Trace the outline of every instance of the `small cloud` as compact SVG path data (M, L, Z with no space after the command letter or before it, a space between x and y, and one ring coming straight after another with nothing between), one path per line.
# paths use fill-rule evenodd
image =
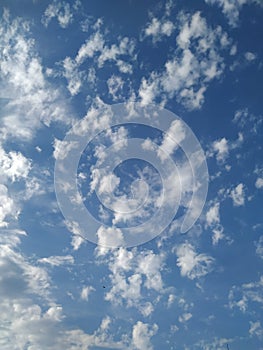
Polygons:
M192 317L192 314L190 313L185 313L181 315L181 317L180 315L178 319L180 323L185 323L189 321Z
M81 299L87 301L88 301L90 295L94 290L95 292L95 288L91 286L85 286L87 287L83 287L81 293Z
M136 349L141 350L152 350L153 348L151 342L151 337L155 335L156 334L158 330L158 326L156 324L150 325L139 321L133 326L132 337L132 342Z
M243 206L245 203L245 194L244 185L241 183L235 187L230 193L230 197L232 198L234 206Z
M70 264L74 264L74 258L70 255L66 255L68 256L51 256L47 258L42 258L37 261L44 264L48 264L52 266L60 266Z
M60 1L54 0L46 9L42 18L42 22L46 28L50 22L53 18L57 18L57 20L61 28L65 28L69 26L69 25L73 20L73 14L70 4L63 1Z
M262 177L258 177L255 183L256 188L258 189L262 189L263 187L263 178Z
M244 55L246 60L250 62L255 60L257 56L255 56L257 55L251 52L246 52Z
M207 275L213 268L214 260L211 256L204 254L198 254L190 243L184 243L179 246L176 250L177 260L177 266L180 268L182 277L186 277L185 276L192 280Z

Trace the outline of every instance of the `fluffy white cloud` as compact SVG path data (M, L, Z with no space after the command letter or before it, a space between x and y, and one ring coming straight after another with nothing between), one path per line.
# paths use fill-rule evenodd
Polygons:
M259 177L258 177L255 183L256 188L261 189L263 188L263 178Z
M53 155L55 159L62 159L66 158L68 154L72 149L76 148L77 144L76 142L69 142L62 140L62 141L55 138L54 143L53 145L54 149Z
M258 303L261 308L263 304L263 277L262 275L258 281L244 284L240 287L236 286L232 287L229 293L229 305L231 309L235 307L239 308L241 312L245 312L248 310L250 303Z
M8 189L5 185L0 184L0 227L6 227L8 226L8 222L4 220L9 216L17 217L17 216L19 213L19 211L14 202L12 198L10 196L9 198Z
M25 177L26 179L31 168L31 161L25 157L19 152L17 152L11 151L7 153L1 148L0 149L0 174L1 178L2 176L10 178L12 182L21 178L25 179Z
M120 248L111 253L109 268L111 272L110 278L111 280L112 286L110 290L106 295L106 299L114 304L121 304L125 303L129 307L135 306L145 317L150 315L153 311L153 305L144 296L143 289L153 292L162 293L164 292L164 288L161 273L164 263L164 256L162 255L155 254L151 251L145 250L147 251L137 252L136 248L130 251L124 248Z
M217 140L213 142L210 149L208 153L208 156L216 156L216 159L219 164L222 164L226 162L226 160L229 156L230 151L234 150L241 146L243 142L243 134L239 132L237 140L231 141L230 141L225 138L222 138Z
M189 321L192 317L192 314L190 313L185 313L181 315L180 315L178 319L180 323L185 323Z
M69 26L69 25L73 20L73 10L77 10L79 2L77 1L76 0L72 7L69 3L68 3L64 1L54 0L53 1L46 9L42 18L42 23L47 27L50 22L53 18L57 18L57 20L61 28L65 28Z
M224 162L228 156L229 154L229 146L228 142L225 138L221 138L223 139L218 140L213 143L213 149L216 154L216 158L218 162Z
M129 39L128 37L118 38L117 43L109 45L108 42L107 34L101 32L100 28L97 28L81 46L74 58L67 57L61 62L62 72L59 73L66 78L68 83L67 87L71 95L74 96L78 94L83 86L83 82L89 82L89 87L94 87L96 82L97 69L103 67L108 62L114 63L121 73L128 74L132 73L133 68L129 61L133 62L137 56L134 53L135 47L135 43L133 39ZM108 80L109 91L115 101L117 91L122 89L121 77L120 79L113 74ZM87 69L83 69L83 65L86 61L92 59L92 66ZM124 61L121 57L130 57Z
M132 337L133 344L135 348L135 349L142 350L152 350L153 348L150 339L156 334L158 330L158 326L156 324L152 325L146 324L140 321L139 321L133 326Z
M4 13L0 23L1 46L0 53L0 95L4 96L8 99L8 103L2 108L1 129L1 136L5 139L10 135L14 137L28 140L31 139L37 129L41 128L43 124L48 125L53 121L59 121L65 123L70 123L72 118L69 116L67 103L64 99L60 91L52 86L48 81L43 71L40 59L35 49L34 42L30 35L30 27L29 23L19 18L11 20L8 10L4 10Z
M220 202L216 202L211 205L206 214L206 222L207 226L211 228L213 233L212 240L213 245L217 245L219 241L223 239L225 237L223 233L223 228L220 222Z
M256 249L256 253L259 257L263 259L263 234L256 243L255 241Z
M143 77L141 81L139 92L143 105L153 102L158 96L162 96L164 103L167 98L176 97L177 101L182 103L189 109L196 109L200 108L204 101L204 94L210 81L220 76L224 69L223 59L220 54L221 50L227 49L230 43L226 33L223 32L221 26L214 29L209 27L205 19L201 15L199 11L191 16L182 14L179 21L179 33L176 40L178 45L173 57L165 63L165 70L162 72L151 72L149 78ZM162 28L161 24L154 19L152 23L148 28L148 34L158 36Z
M95 292L95 288L91 286L85 286L87 287L83 287L81 293L81 299L86 300L84 301L88 301L90 293L91 294L94 290Z
M114 227L110 227L100 226L96 234L98 238L98 245L99 243L98 251L98 255L102 255L108 252L111 248L115 248L115 247L124 245L124 238L121 229Z
M261 325L260 321L255 321L257 322L250 322L250 326L249 333L252 337L255 336L256 336L261 339L263 339L263 329Z
M218 202L216 203L210 207L206 214L206 221L209 226L211 226L220 222L220 217L219 213L220 203Z
M190 279L194 279L199 278L208 274L213 268L214 260L211 256L204 254L198 254L190 243L185 243L175 248L177 258L177 266L180 268L182 276L186 276Z
M232 198L234 206L243 206L245 203L245 193L244 184L240 183L230 192L230 197Z
M254 3L262 6L262 2L259 0L204 0L209 4L214 5L214 4L221 8L223 13L226 17L228 21L231 26L236 27L238 23L239 18L239 14L244 4L252 4Z
M151 36L154 43L155 42L160 41L165 36L171 36L175 28L174 24L168 19L163 18L159 19L155 17L154 16L149 24L148 22L148 24L144 30L142 37L145 38L143 37Z
M123 80L120 76L112 75L107 81L107 82L109 93L112 97L114 101L116 101L120 98L122 90L124 85L124 81Z

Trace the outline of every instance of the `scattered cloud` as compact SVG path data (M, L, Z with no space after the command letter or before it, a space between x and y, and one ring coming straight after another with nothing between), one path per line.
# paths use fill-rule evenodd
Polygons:
M81 293L81 299L87 301L88 301L90 295L94 290L95 292L95 288L91 286L85 286L87 287L83 287Z
M192 280L199 278L206 275L213 270L214 260L211 256L204 254L198 254L190 243L184 243L180 245L175 249L177 257L177 265L180 269L182 276L185 276Z
M142 350L152 350L153 348L150 340L156 333L158 329L158 327L156 324L152 325L146 324L140 321L139 321L133 326L132 337L133 344L135 348L135 349Z
M230 292L229 293L229 305L231 309L235 307L239 308L244 313L248 311L249 304L252 303L258 303L260 307L263 305L263 294L262 290L263 282L263 277L262 275L258 281L244 284L240 287L235 286L231 288Z
M240 183L230 192L230 197L232 198L234 206L243 206L245 203L245 191L244 184Z
M205 0L208 4L212 5L216 5L221 8L223 13L226 17L230 26L235 27L237 27L239 20L239 14L242 8L245 4L257 4L262 6L262 2L259 0L233 0L235 1L229 0Z
M68 27L72 22L73 20L73 16L74 12L78 9L80 2L76 0L71 6L68 2L56 0L52 0L54 1L50 4L49 4L44 13L42 20L43 25L47 27L52 19L56 18L60 27L64 29Z
M37 261L41 263L44 264L48 264L54 267L71 264L74 264L74 258L70 255L66 255L68 256L51 256L47 258L42 258Z
M11 21L9 11L4 10L4 14L0 22L1 41L2 45L0 51L1 62L0 67L0 75L1 79L0 88L0 96L6 96L8 101L1 112L2 116L1 121L1 135L4 140L9 136L22 140L30 140L38 129L55 121L59 121L65 124L69 124L73 118L69 117L69 110L68 105L63 98L62 93L48 81L44 73L42 64L34 45L34 41L30 36L30 24L19 17Z
M157 96L165 96L164 100L168 98L176 97L177 101L181 103L190 110L199 109L202 105L204 101L204 94L208 86L209 82L221 76L224 70L224 66L223 59L220 54L220 50L226 50L230 44L230 40L219 25L214 29L210 28L205 19L202 17L200 12L196 12L192 16L184 14L181 15L178 27L179 33L176 39L177 47L173 57L165 62L165 70L162 72L151 72L149 78L142 77L139 93L143 105L147 105L155 100ZM151 33L156 33L157 38L162 27L158 22L153 22L151 29Z

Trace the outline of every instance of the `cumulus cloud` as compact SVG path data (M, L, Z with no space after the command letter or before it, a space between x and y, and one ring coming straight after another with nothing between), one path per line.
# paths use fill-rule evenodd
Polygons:
M165 19L165 17L161 19L154 17L152 17L150 24L149 22L143 32L142 37L144 38L149 36L152 37L153 42L161 41L163 37L167 36L171 36L175 28L174 24L168 19Z
M182 276L185 276L192 280L206 275L213 270L214 260L211 256L204 254L198 254L190 243L184 243L177 247L175 250L177 257L177 265L180 269Z
M10 178L12 182L13 182L22 178L22 179L26 179L28 175L31 168L31 161L25 157L23 155L21 152L17 152L11 151L7 153L0 147L0 177L5 177Z
M135 48L135 44L134 40L127 37L118 38L117 43L110 44L106 33L103 33L100 28L97 28L86 40L80 47L75 57L67 57L59 63L63 70L59 73L65 77L68 83L67 87L71 95L74 96L78 94L83 87L83 83L88 81L90 87L95 87L97 70L103 68L106 63L113 64L117 67L120 73L125 74L132 74L133 68L131 63L137 58L134 52ZM109 93L113 97L114 101L117 98L116 93L121 90L123 84L120 77L119 79L116 75L112 75L108 80ZM92 59L92 67L83 69L84 64Z
M219 241L223 239L225 237L223 233L223 228L220 222L220 202L216 202L211 205L206 214L206 225L210 228L211 228L213 233L212 240L213 245L217 245Z
M257 4L262 6L262 2L259 1L261 0L205 0L207 4L216 5L221 8L223 13L226 17L229 23L232 27L236 27L238 24L239 18L239 14L242 8L245 4Z
M135 348L135 349L142 350L152 350L153 348L150 340L157 332L159 327L155 324L152 325L146 324L140 321L139 321L133 326L132 337L133 344Z
M8 188L4 185L0 184L0 227L7 227L9 222L5 220L7 217L12 216L16 218L19 213L19 209L16 206L13 200L9 195L8 192Z
M87 287L83 287L81 293L81 299L87 301L88 301L90 295L94 290L95 292L95 288L91 286L85 286Z
M249 305L252 303L258 303L258 304L261 308L263 304L263 276L261 276L259 280L254 282L244 284L241 286L233 286L230 291L229 294L229 305L231 309L236 307L237 308L244 313L248 311Z
M218 163L220 164L224 164L229 156L230 152L236 149L242 145L243 141L243 134L239 133L237 139L232 141L228 140L224 137L213 142L208 153L208 156L215 156Z
M258 189L262 189L263 187L263 178L259 177L258 177L255 183L256 188Z
M69 26L69 25L73 20L73 15L75 11L78 7L80 2L76 1L71 5L67 2L63 1L53 0L53 1L46 9L42 18L42 23L47 27L52 19L56 18L61 28L65 28Z
M256 249L256 253L262 260L263 258L263 234L256 243L255 241Z
M63 97L59 89L53 87L44 74L42 64L35 48L34 41L30 36L30 24L19 17L11 21L9 11L5 10L0 23L1 42L0 57L1 61L0 68L0 75L1 79L0 88L0 96L6 96L8 101L5 105L1 112L2 116L1 121L1 136L5 139L10 135L14 137L26 140L30 140L35 133L37 129L41 128L43 124L48 125L54 121L59 121L69 125L72 118L68 115L69 108L65 99L62 103Z
M199 109L202 105L204 101L204 94L208 86L209 82L221 76L224 70L224 65L220 50L226 50L230 44L230 40L220 27L213 29L209 27L205 19L201 16L200 12L196 12L192 16L181 14L179 25L179 33L176 39L177 44L177 48L172 58L166 61L164 72L151 72L149 78L143 77L141 81L139 92L143 105L146 105L154 101L160 94L164 99L176 97L177 101L183 104L190 110ZM158 36L162 29L162 25L154 19L148 30L149 35L153 35Z
M245 203L245 191L244 184L240 183L230 192L230 197L232 198L234 206L243 206Z
M257 322L250 322L250 326L249 333L251 337L256 336L261 339L263 339L263 329L261 325L260 321L255 321Z
M153 311L153 305L149 301L145 300L143 291L144 289L157 293L164 293L164 287L161 273L164 263L164 256L162 255L155 254L151 251L138 252L134 249L130 251L123 248L119 248L113 252L110 259L109 268L111 272L110 278L111 280L112 286L110 290L106 295L106 299L114 304L125 304L129 307L135 306L144 316L149 316Z

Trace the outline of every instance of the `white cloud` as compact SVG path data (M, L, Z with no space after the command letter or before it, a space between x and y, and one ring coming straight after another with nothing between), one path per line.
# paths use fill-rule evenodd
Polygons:
M259 177L258 177L255 183L256 188L261 189L263 188L263 178Z
M170 294L168 298L167 306L168 308L172 306L171 305L175 302L176 298L174 294Z
M69 26L69 25L73 20L73 13L70 4L64 1L53 0L51 4L50 3L46 9L42 18L42 23L47 27L50 22L53 18L57 18L57 20L61 28L65 28Z
M111 247L115 248L115 247L124 245L124 238L121 229L113 227L110 227L100 226L96 234L98 238L98 240L99 248L98 246L99 254L104 254L108 252L108 251Z
M157 291L161 292L163 288L163 283L161 275L161 272L163 264L164 256L155 254L151 251L150 251L143 254L143 253L138 256L138 265L137 272L141 272L140 273L145 275L146 279L145 283L145 287L149 289L154 289Z
M143 37L151 36L154 43L155 42L160 41L165 36L166 36L170 37L172 34L175 28L174 24L169 20L164 18L160 19L153 17L150 23L148 23L148 24L144 30Z
M64 256L51 256L47 258L42 258L38 260L39 262L44 264L48 264L52 266L59 266L63 265L74 264L74 259L71 255L68 255Z
M263 235L261 236L260 236L259 240L255 243L256 247L256 253L262 260L263 258Z
M162 254L158 255L148 250L139 252L135 249L129 251L123 248L120 248L112 252L110 259L109 268L111 272L110 278L111 280L112 286L110 290L106 295L106 299L114 304L121 304L125 303L128 307L135 307L146 317L150 315L153 311L153 305L144 296L143 292L144 288L149 291L157 293L163 293L164 290L161 272L163 268L164 261L164 257Z
M158 326L155 324L152 325L146 324L140 321L139 321L134 325L132 333L132 341L135 348L135 349L142 350L151 350L153 349L152 345L150 341L151 337L152 337L156 334L158 330Z
M209 4L214 5L214 4L221 8L223 13L226 17L228 21L231 26L236 27L238 24L239 18L239 14L242 8L245 4L257 4L262 6L262 2L259 1L261 0L204 0Z
M154 74L152 74L148 80L146 78L142 78L141 85L139 89L139 96L141 99L141 104L142 106L146 106L154 101L154 100L157 94L158 96L159 90L159 80L155 78L157 78L158 77Z
M54 149L53 155L55 159L65 159L70 151L75 148L77 147L77 142L69 142L62 140L62 141L58 139L55 138L53 145Z
M224 138L221 139L216 141L212 144L213 150L216 154L216 158L218 162L225 162L229 154L229 145L228 141Z
M162 161L172 155L175 150L179 147L186 136L186 131L183 124L180 120L177 120L173 121L170 127L165 134L161 144L161 148L165 151L161 153L159 149L158 148L157 154L158 156Z
M154 307L152 303L150 302L146 302L146 303L139 306L139 310L144 317L149 317L152 313L154 311Z
M17 152L11 151L7 153L0 147L0 176L6 176L12 180L12 182L13 182L22 178L26 179L28 175L31 168L31 161L25 157L19 152Z
M238 137L235 141L230 141L228 140L224 137L213 142L207 155L211 157L215 155L216 159L219 164L224 164L229 156L230 152L238 148L242 145L244 139L242 133L238 133Z
M206 221L209 226L211 226L220 222L220 218L219 213L220 203L218 202L214 204L214 205L210 207L206 214Z
M91 294L94 290L95 292L95 288L91 286L85 286L87 287L83 287L81 293L81 299L87 301L88 301L90 293Z
M250 62L250 61L254 61L256 58L257 57L256 54L255 54L251 52L246 52L244 55L246 60Z
M114 101L116 101L121 97L121 93L124 85L124 81L123 80L120 76L112 75L107 81L108 89L109 93L112 97Z
M4 185L0 184L0 227L6 227L8 226L8 222L4 220L9 216L18 217L16 216L20 213L19 212L13 200L8 194L8 188Z
M240 310L241 311L245 313L249 308L250 303L258 303L261 308L263 304L263 277L262 275L258 281L245 284L244 284L240 287L235 286L231 288L231 289L229 293L229 305L231 309L235 307L239 308Z
M44 123L47 127L52 121L59 121L65 124L69 124L73 118L70 117L69 108L68 104L62 95L59 89L55 88L49 83L44 74L40 59L35 49L34 42L30 35L30 27L29 23L18 18L11 21L9 13L5 9L5 14L0 22L1 42L0 56L1 60L0 67L0 75L1 79L0 88L0 95L4 96L8 99L8 103L2 108L1 129L1 136L5 139L10 135L14 137L26 140L30 140L37 129L41 128Z
M263 329L261 325L260 321L255 321L257 322L250 322L250 326L249 333L252 337L255 336L256 336L261 339L263 339Z
M178 319L180 323L185 323L189 321L192 317L192 314L190 313L185 313L181 315L180 315Z
M78 65L82 64L87 58L92 58L96 52L101 52L103 49L105 41L101 33L99 32L95 32L80 48L76 57L75 60Z
M204 101L204 94L210 81L221 76L223 72L224 68L223 58L221 57L220 52L227 49L230 43L226 33L223 32L221 27L210 28L205 20L201 15L199 11L191 16L182 14L179 17L179 33L176 40L178 45L173 57L165 63L165 70L162 72L151 72L149 79L143 76L139 92L143 105L153 102L156 98L161 96L164 103L169 98L176 97L177 101L183 104L189 109L199 109ZM159 22L154 21L153 26L149 28L152 34L159 33L160 27Z
M189 243L185 243L175 248L176 254L178 258L177 261L177 266L180 268L182 276L186 276L190 279L194 279L199 278L208 274L213 268L214 260L211 256L204 254L199 254L195 251L193 246Z
M206 214L206 222L207 226L211 228L213 233L212 240L213 245L217 245L219 241L223 239L225 236L223 233L223 228L220 222L220 204L221 203L217 202L211 205Z
M232 198L234 206L243 206L245 203L245 193L244 184L240 183L230 192L230 197Z

